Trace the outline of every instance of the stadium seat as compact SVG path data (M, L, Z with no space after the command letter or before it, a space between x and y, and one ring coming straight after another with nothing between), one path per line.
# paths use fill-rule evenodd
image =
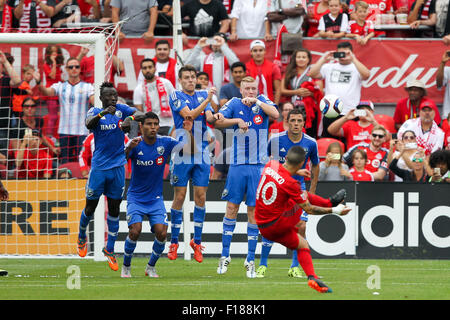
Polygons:
M77 178L79 179L83 178L83 176L81 172L80 166L78 162L69 162L64 164L63 164L58 167L58 170L64 168L66 168L70 170L73 178Z
M395 127L395 123L393 117L383 114L375 114L374 116L376 121L380 124L384 126L391 134L394 133L398 132L397 131Z
M344 143L341 141L333 138L329 138L326 137L322 138L317 139L318 150L319 158L322 160L324 160L326 156L326 152L328 147L331 143L338 142L341 146L343 152L345 152L346 149Z

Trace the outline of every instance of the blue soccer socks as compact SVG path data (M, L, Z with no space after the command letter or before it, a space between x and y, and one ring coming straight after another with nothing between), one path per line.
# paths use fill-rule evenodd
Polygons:
M106 250L111 253L115 252L114 251L114 247L116 239L117 239L119 227L119 217L113 217L109 215L107 217L108 237L107 241Z
M248 246L248 251L247 260L248 262L256 260L255 259L255 253L257 245L259 232L258 226L256 224L248 223L247 226Z
M201 242L203 226L204 221L205 217L205 207L203 207L195 206L193 214L194 226L194 243L196 244L200 244Z
M222 256L227 257L230 255L230 247L233 234L236 224L236 219L231 219L224 217L223 220L223 224L222 245Z
M85 211L84 208L81 214L79 226L79 233L78 238L80 239L84 239L86 236L86 230L88 225L92 218L92 216L87 216L85 215Z
M171 243L178 243L178 239L180 231L183 218L183 213L181 210L177 210L172 208L171 211Z
M152 249L152 252L149 260L148 265L153 266L155 266L156 263L163 252L165 248L165 241L161 242L157 239L155 238Z
M263 237L262 238L262 243L261 252L260 265L268 266L268 259L271 249L273 245L273 241L267 239Z
M123 264L128 267L131 265L131 262L134 251L136 247L136 241L130 240L128 236L125 241L124 250L124 259Z

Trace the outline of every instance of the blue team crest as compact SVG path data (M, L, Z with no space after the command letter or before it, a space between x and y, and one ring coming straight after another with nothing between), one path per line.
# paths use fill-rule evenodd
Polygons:
M198 104L199 102L200 104L206 99L203 97L197 97Z
M165 150L166 149L162 146L158 146L157 149L157 151L159 155L163 155Z
M121 118L122 118L122 112L120 110L116 110L115 115L116 117Z
M260 107L256 105L252 107L252 111L254 114L258 114L260 110Z

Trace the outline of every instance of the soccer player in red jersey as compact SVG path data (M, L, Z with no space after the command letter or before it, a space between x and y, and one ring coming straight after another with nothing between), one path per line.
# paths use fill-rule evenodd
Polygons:
M299 262L308 278L308 285L312 288L322 293L331 292L333 291L321 281L315 273L308 243L299 233L297 225L303 210L312 215L321 215L333 213L341 215L346 215L351 209L346 206L342 203L334 207L320 207L310 203L323 203L324 199L320 197L301 190L300 184L292 177L302 166L305 159L305 153L304 149L298 146L294 146L289 149L285 164L281 164L277 161L270 161L265 167L258 186L256 197L255 219L261 234L265 238L279 243L292 250L297 250L298 258Z

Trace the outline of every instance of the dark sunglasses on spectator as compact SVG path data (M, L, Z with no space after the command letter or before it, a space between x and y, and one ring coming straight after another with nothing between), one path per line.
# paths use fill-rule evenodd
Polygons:
M412 161L415 162L421 163L425 160L422 158L413 158Z
M417 138L414 136L405 136L404 135L403 140L414 140Z
M377 138L377 137L381 139L385 137L385 135L381 135L373 133L372 132L372 137Z
M72 68L80 69L80 65L73 65L71 66L67 66L68 69L74 69Z
M24 108L29 107L34 107L37 105L35 104L24 104L23 106Z

